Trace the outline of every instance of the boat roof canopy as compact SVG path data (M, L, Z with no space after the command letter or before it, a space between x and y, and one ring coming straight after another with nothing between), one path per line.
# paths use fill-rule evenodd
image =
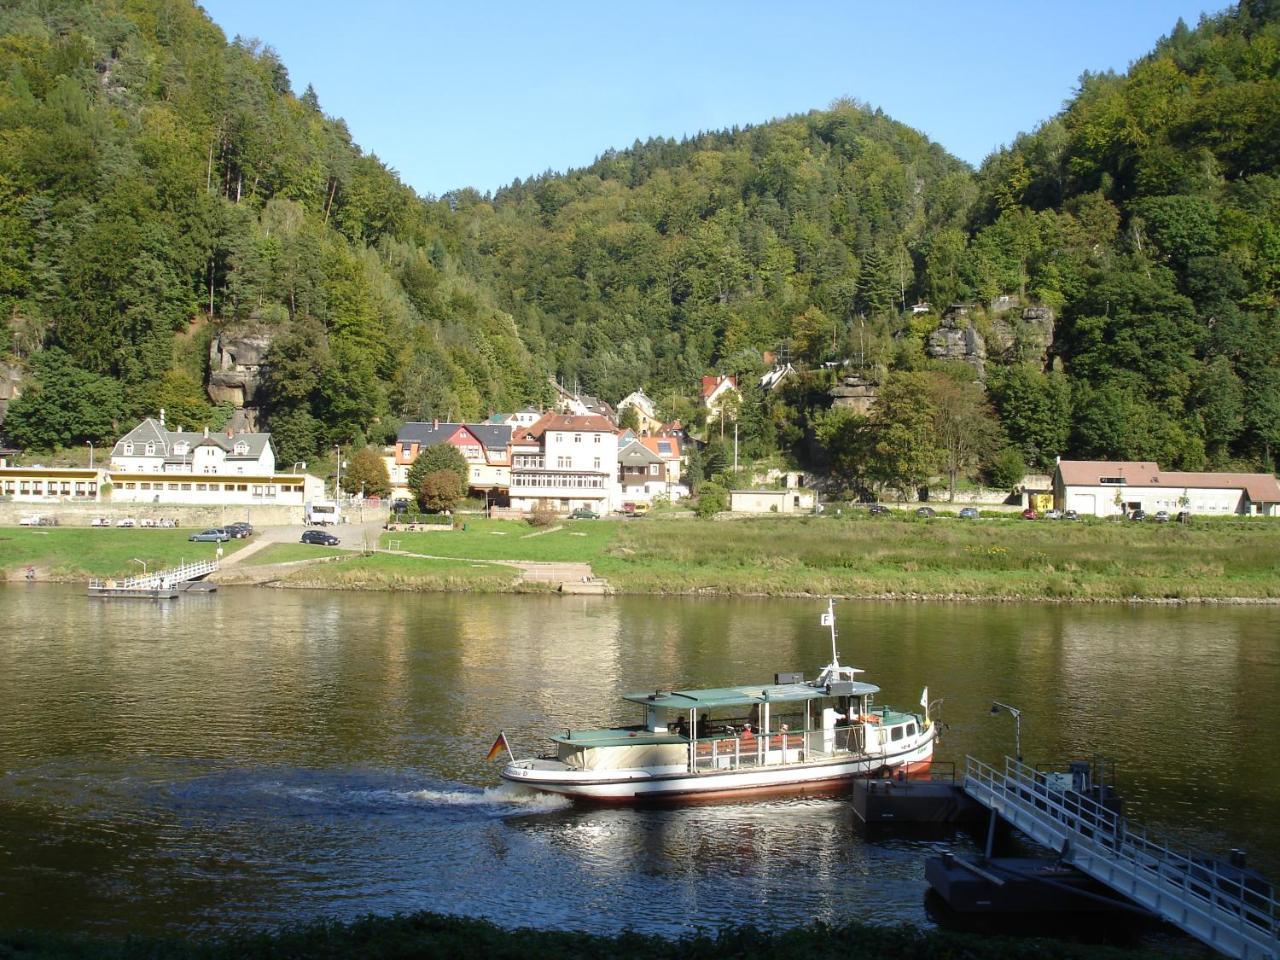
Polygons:
M880 692L879 686L859 681L849 681L838 684L839 690L829 693L825 686L819 687L804 683L683 690L624 693L624 700L670 710L698 710L737 706L751 706L762 703L799 702L838 695L847 696L864 696Z

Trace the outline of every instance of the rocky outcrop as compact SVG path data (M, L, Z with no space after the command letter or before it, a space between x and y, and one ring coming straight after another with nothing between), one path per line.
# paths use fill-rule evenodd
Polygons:
M926 353L935 359L963 362L973 366L979 379L985 379L985 362L987 357L986 342L982 335L975 329L966 308L952 308L945 313L938 328L929 334L925 346Z
M0 422L2 422L7 412L7 408L10 402L18 398L21 394L22 370L17 364L0 363Z
M1041 306L1032 306L998 316L992 321L990 335L987 342L988 357L1006 362L1034 362L1042 366L1047 366L1055 331L1055 317L1052 308Z
M862 415L868 415L878 394L878 383L857 375L850 375L842 378L830 392L833 406L849 408Z
M271 335L262 333L248 333L234 334L223 331L210 344L210 375L207 389L210 397L217 403L231 403L237 408L255 408L255 400L260 381L260 373L272 341Z

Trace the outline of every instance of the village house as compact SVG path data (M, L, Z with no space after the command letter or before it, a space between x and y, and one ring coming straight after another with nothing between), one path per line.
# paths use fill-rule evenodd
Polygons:
M736 400L740 398L737 377L728 375L703 376L701 383L701 390L702 402L708 411L707 422L712 422L720 418L723 408L731 399Z
M637 440L661 459L664 465L665 478L668 485L667 495L673 500L680 499L689 495L688 487L681 482L684 463L684 451L680 436L670 432L662 432L655 435L642 436Z
M1161 510L1174 514L1184 511L1194 515L1229 515L1280 516L1280 482L1271 474L1162 471L1156 462L1134 461L1062 461L1057 463L1052 480L1054 505L1060 510L1074 510L1082 516L1108 517L1126 514L1139 509L1152 514Z
M637 502L652 503L656 497L669 497L669 483L666 477L665 463L656 453L641 443L639 439L633 437L623 443L618 455L619 470L618 474L619 496L621 502Z
M642 433L650 433L661 429L663 425L661 419L657 417L655 403L641 389L633 392L619 402L616 409L620 418L627 409L634 409L637 417L637 430Z
M616 423L617 413L608 403L594 396L569 391L553 378L548 378L555 394L555 408L558 412L578 416L586 416L593 415L602 417Z
M384 455L392 487L392 498L411 499L414 495L408 486L408 472L422 451L438 444L447 443L459 450L468 465L468 495L484 498L487 504L506 505L509 495L511 464L510 445L514 427L508 424L449 423L436 420L429 422L406 422L398 432L394 447Z
M730 512L753 513L775 513L788 514L809 513L813 511L816 501L814 491L807 489L792 488L788 489L763 489L733 490L729 492L729 508Z
M110 453L110 478L113 503L145 503L206 505L246 505L259 504L297 506L322 495L322 480L301 473L278 474L269 433L168 429L162 410L159 418L148 418L119 439Z
M614 424L600 415L544 414L532 427L516 430L511 439L511 471L510 500L512 508L527 511L546 504L562 514L584 506L603 515L618 506L618 438Z

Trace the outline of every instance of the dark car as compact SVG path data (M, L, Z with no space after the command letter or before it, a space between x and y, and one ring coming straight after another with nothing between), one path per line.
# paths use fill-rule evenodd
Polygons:
M959 518L964 519L979 519L980 514L977 508L973 507L963 507L958 514Z
M1039 520L1039 514L1034 508L1028 507L1022 511L1021 515L1022 519L1029 520Z
M232 537L230 533L224 528L211 528L189 536L189 541L196 542L222 542L229 541Z
M1074 521L1079 520L1079 516L1077 510L1069 509L1063 513L1063 520Z
M598 519L600 515L587 507L580 507L573 510L569 515L569 519Z
M915 512L916 516L920 518L933 518L937 516L936 512L931 507L925 506L921 506Z
M246 521L231 523L224 528L233 538L240 539L245 539L252 535L253 531L252 525Z
M334 535L321 530L307 530L302 533L300 540L301 543L320 545L333 546L340 544L340 538Z
M1134 509L1129 515L1129 519L1133 521L1143 521L1147 519L1147 515L1145 511L1141 509Z
M407 499L400 498L393 501L391 509L394 514L402 514L410 511L411 507L411 502Z
M890 514L890 508L882 504L876 503L869 506L868 511L871 516L880 516Z
M1170 521L1170 516L1168 512L1164 510L1160 510L1155 513L1153 519L1158 523L1166 523Z

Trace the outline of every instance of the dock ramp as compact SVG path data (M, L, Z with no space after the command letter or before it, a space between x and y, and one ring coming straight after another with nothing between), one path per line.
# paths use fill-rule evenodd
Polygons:
M1089 797L1065 787L1060 778L1006 757L1003 772L971 756L966 759L964 792L1036 842L1060 852L1062 861L1142 906L1228 957L1280 959L1280 909L1274 889L1259 875L1186 846L1161 840Z
M181 564L177 567L120 579L90 579L88 591L90 597L105 597L157 599L169 599L175 597L189 584L219 570L218 560L205 560Z

